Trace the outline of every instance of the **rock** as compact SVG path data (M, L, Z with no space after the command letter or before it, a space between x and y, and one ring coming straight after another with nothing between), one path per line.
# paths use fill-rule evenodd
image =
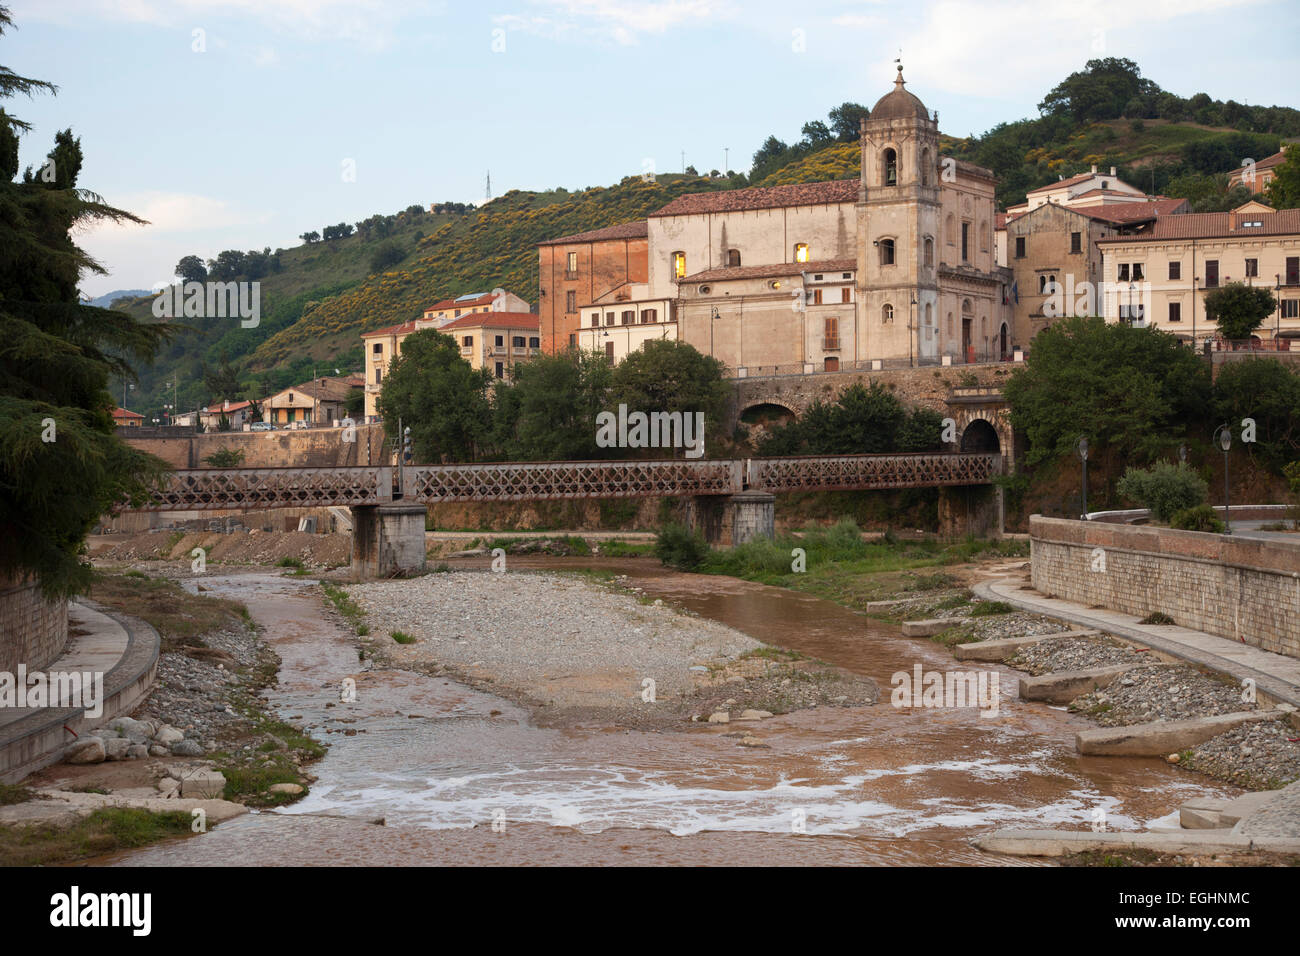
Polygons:
M171 754L176 756L195 757L203 756L204 751L200 744L195 741L187 739L183 739L171 745L170 750Z
M708 719L708 723L729 723L730 719L729 713L726 711L719 711L710 715Z
M304 792L304 788L298 784L292 783L280 783L272 785L269 789L269 793L282 794L298 795Z
M689 671L699 673L708 673L708 667L701 665L694 665L689 668Z
M164 757L170 754L168 747L155 743L149 746L148 751L149 755L153 757Z
M180 787L182 797L188 798L193 797L201 799L215 799L220 798L224 791L226 780L220 772L211 770L196 770L189 773L182 779Z
M1177 764L1181 762L1181 757L1179 753L1170 753L1166 759L1168 763L1173 764Z
M764 710L745 709L741 714L739 720L759 720L773 717L773 714Z
M760 738L756 736L747 734L739 742L740 746L756 748L768 748L769 746Z
M149 756L149 747L144 744L137 744L133 743L127 748L126 755L126 759L143 759Z
M184 733L171 726L165 724L159 728L154 737L155 741L165 747L169 746L184 739Z
M106 752L103 739L95 736L81 738L69 747L65 753L65 762L72 764L96 764L102 762L106 759Z
M114 761L127 759L127 753L132 744L128 738L122 737L110 737L105 739L103 743L107 760Z
M164 794L170 794L179 790L181 784L179 780L171 777L162 777L156 782L156 786L159 791Z
M121 716L110 720L107 725L110 729L117 730L122 736L147 738L152 735L153 729L145 723L126 716Z

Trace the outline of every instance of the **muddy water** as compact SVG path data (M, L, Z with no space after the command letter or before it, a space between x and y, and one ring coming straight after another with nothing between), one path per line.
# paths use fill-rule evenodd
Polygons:
M670 573L645 560L514 560L512 566L598 565L628 574L647 591L775 645L795 649L875 679L882 687L882 704L866 709L821 708L767 720L757 729L770 749L741 749L727 727L699 726L680 734L535 728L521 708L448 680L395 671L369 671L359 664L353 639L323 617L318 591L308 582L261 573L204 576L205 587L245 602L284 662L274 700L282 716L303 723L332 749L312 770L319 778L306 799L282 811L252 814L197 837L106 860L127 865L442 864L972 864L1008 862L973 849L971 837L1002 826L1089 827L1099 807L1112 829L1140 829L1192 797L1224 792L1157 760L1078 757L1072 735L1086 723L1060 710L1016 701L1016 672L999 667L1001 698L995 719L963 709L895 708L887 704L891 675L898 671L956 669L947 651L819 599L731 579ZM339 684L346 676L356 680L357 702L339 703Z

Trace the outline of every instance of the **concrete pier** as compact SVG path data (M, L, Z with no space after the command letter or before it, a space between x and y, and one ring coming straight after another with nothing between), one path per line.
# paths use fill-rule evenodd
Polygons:
M728 500L728 507L731 511L732 545L738 545L762 537L773 539L775 535L774 525L775 503L775 496L770 493L758 491L749 491L731 496Z
M424 571L426 566L425 529L426 508L423 504L395 501L376 505L352 506L352 574L358 580L409 576Z

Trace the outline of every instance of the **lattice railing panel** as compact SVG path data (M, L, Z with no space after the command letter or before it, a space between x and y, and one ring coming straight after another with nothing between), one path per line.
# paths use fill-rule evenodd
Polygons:
M1001 469L1000 454L960 454L919 454L842 456L816 456L756 459L750 459L747 483L751 489L770 491L872 489L987 484Z
M385 467L341 467L337 468L299 468L179 470L173 473L164 489L155 495L152 503L140 510L200 510L376 504L392 497L392 469Z
M568 462L419 466L406 469L406 497L429 501L547 500L577 498L668 497L683 495L723 495L741 492L742 460L680 461L660 460L654 461Z

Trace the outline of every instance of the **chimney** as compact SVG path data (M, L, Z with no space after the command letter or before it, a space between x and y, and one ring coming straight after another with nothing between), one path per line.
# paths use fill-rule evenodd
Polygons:
M223 412L228 411L230 403L229 400L223 400Z
M1097 165L1092 163L1091 168L1091 173L1095 175L1097 172Z
M1113 177L1117 175L1115 166L1111 166L1110 169L1110 175Z

